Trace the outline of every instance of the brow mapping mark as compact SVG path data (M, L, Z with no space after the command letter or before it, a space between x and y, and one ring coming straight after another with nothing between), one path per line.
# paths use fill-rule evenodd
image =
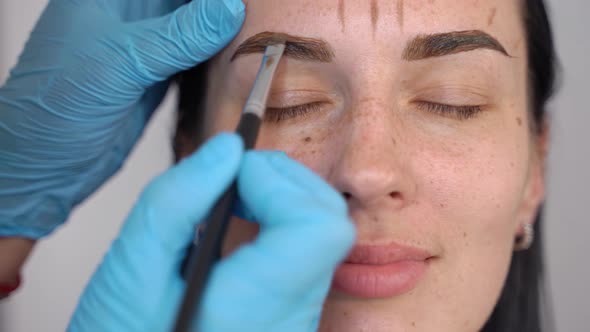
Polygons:
M403 28L404 18L404 0L398 0L397 5L397 15L398 23L401 29Z
M338 9L338 18L340 22L341 26L341 31L344 32L345 30L345 22L344 18L345 10L345 5L344 1L346 0L339 0Z
M379 17L379 8L376 0L371 0L370 10L371 14L371 20L373 31L373 37L374 37L378 21Z

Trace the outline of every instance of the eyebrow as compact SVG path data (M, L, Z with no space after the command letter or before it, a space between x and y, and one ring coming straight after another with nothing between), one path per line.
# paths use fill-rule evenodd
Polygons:
M454 32L425 35L419 35L408 43L402 55L403 59L409 61L419 60L471 51L478 49L488 49L500 52L504 55L510 57L504 47L500 44L498 40L486 33L480 30L467 30Z
M245 40L237 49L229 61L233 61L238 57L254 53L264 53L267 46L276 44L285 41L285 51L283 55L300 60L320 62L331 62L334 57L334 52L330 45L325 41L321 39L309 38L282 33L265 31L257 34Z
M466 30L453 32L433 34L421 34L412 39L405 48L402 54L403 59L409 61L420 60L471 51L478 49L488 49L496 51L506 56L511 57L498 40L490 35L480 30ZM335 56L334 52L329 43L321 39L302 37L284 33L265 31L250 37L240 44L229 61L233 61L242 56L255 53L264 53L267 46L272 45L285 41L286 46L284 55L299 60L319 62L332 62Z

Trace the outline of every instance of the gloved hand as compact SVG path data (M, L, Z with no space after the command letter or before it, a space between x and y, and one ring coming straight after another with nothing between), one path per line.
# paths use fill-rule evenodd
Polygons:
M222 134L209 141L196 153L152 182L143 193L104 260L92 278L83 295L70 324L69 331L168 331L173 325L185 285L180 275L180 266L199 220L203 220L217 199L238 173L238 188L241 204L261 225L261 231L255 242L245 245L215 266L205 293L197 331L315 331L336 265L343 260L354 241L354 228L347 215L347 208L342 196L309 170L279 152L248 152L243 156L242 141L234 134Z
M118 170L143 130L153 111L161 101L167 89L166 81L171 75L194 66L215 54L233 38L243 23L244 6L241 0L195 0L181 7L183 0L51 0L33 31L19 62L4 87L0 88L0 236L19 236L38 238L47 234L67 219L72 208L88 196Z

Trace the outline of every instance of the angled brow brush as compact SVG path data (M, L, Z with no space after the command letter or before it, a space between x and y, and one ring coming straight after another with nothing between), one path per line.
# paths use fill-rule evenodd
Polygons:
M221 258L221 246L224 239L228 223L232 215L232 205L237 196L237 187L235 179L231 186L217 202L204 223L204 232L202 236L196 235L193 243L190 248L184 264L182 273L187 283L182 303L178 313L174 331L179 332L195 331L193 324L199 312L200 305L209 275L213 266ZM276 69L285 49L285 40L277 40L277 44L266 47L262 62L250 94L244 107L236 133L242 137L246 149L254 149L259 129L264 113L271 85Z

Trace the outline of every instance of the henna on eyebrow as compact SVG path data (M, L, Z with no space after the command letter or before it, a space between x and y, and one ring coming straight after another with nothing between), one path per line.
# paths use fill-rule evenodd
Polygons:
M330 45L325 41L321 39L311 38L296 36L284 33L266 31L257 34L249 38L241 44L230 59L232 61L241 56L254 53L264 53L267 46L276 44L283 41L286 44L284 56L306 61L327 62L331 62L334 57L334 53Z
M403 59L409 61L427 59L425 58L437 57L480 49L488 49L500 52L504 55L510 57L504 47L500 44L498 40L483 31L477 30L469 30L467 31L462 31L424 35L419 35L409 42L403 52Z

